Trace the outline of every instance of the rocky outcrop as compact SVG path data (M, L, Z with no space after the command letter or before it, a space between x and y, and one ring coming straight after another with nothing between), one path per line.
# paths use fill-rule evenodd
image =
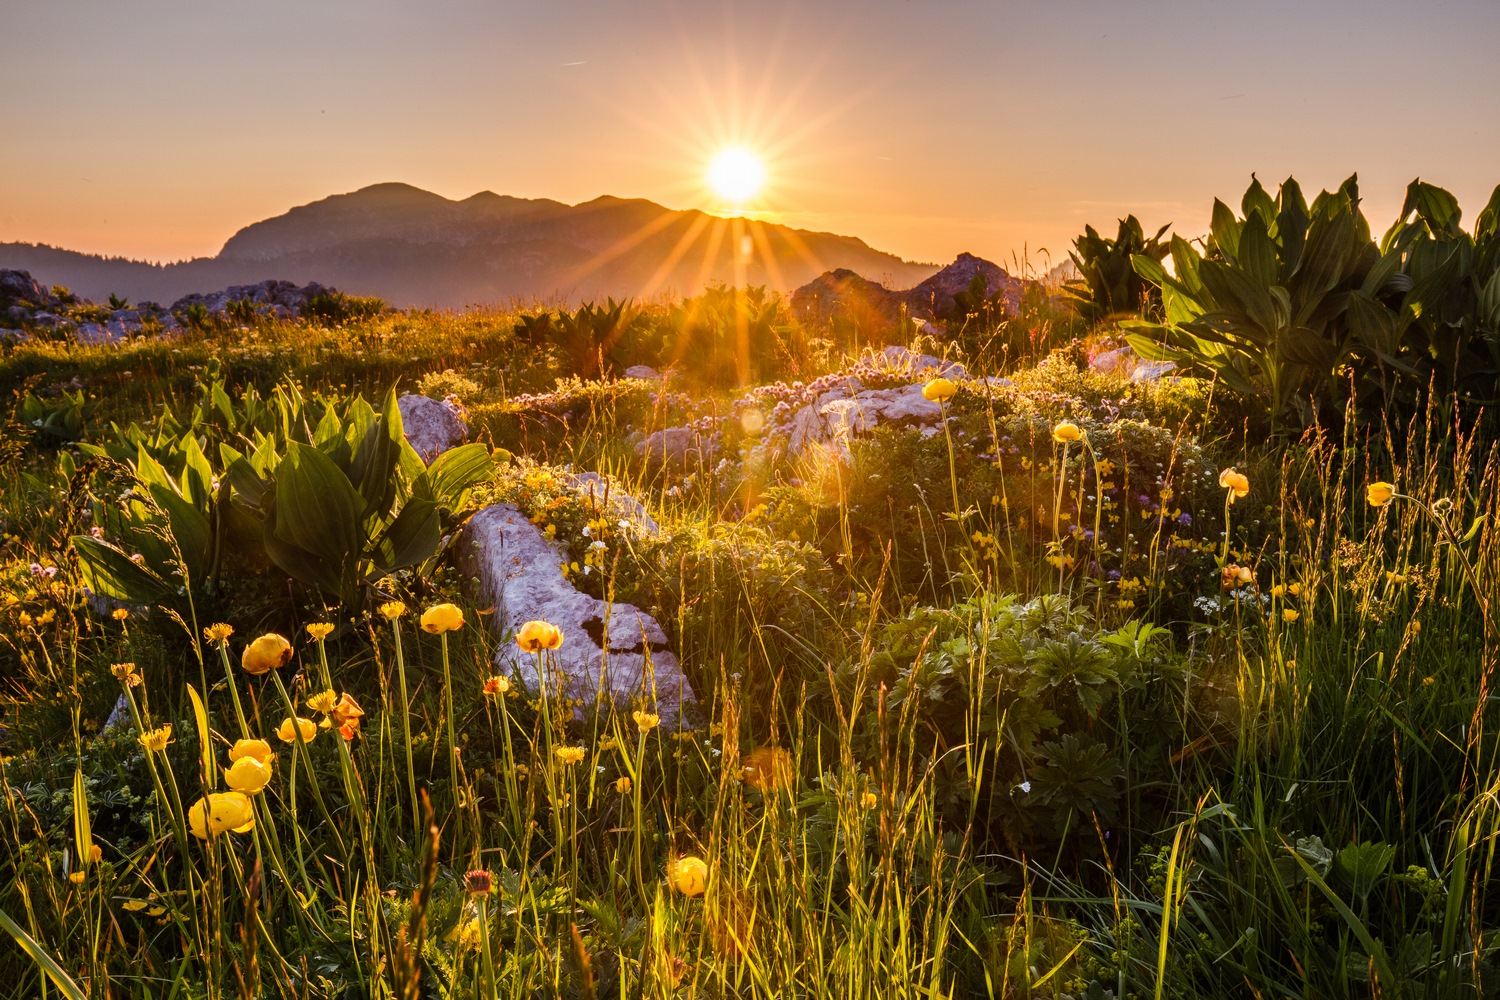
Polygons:
M875 358L888 371L914 377L933 378L941 376L956 380L969 377L966 368L959 362L941 359L931 355L919 353L908 348L894 345L884 348Z
M267 280L257 284L232 286L218 292L190 294L175 301L171 307L171 312L182 317L195 306L202 306L210 316L229 316L232 306L253 310L257 314L285 320L297 319L305 312L310 300L319 295L335 294L335 290L315 282L301 286L289 281Z
M1135 382L1143 382L1154 381L1169 375L1176 370L1176 365L1169 361L1154 362L1142 359L1127 345L1095 355L1089 362L1090 366L1094 370L1118 375Z
M463 444L467 437L468 431L463 408L452 396L441 402L425 396L408 394L398 400L406 440L426 463L430 464L445 451Z
M579 494L589 498L594 509L606 512L619 519L630 523L634 529L644 534L655 537L659 534L659 527L642 503L633 497L617 488L607 479L596 472L591 471L578 474L565 475L564 481Z
M850 375L820 384L816 395L803 395L796 405L779 404L772 411L772 422L762 440L775 451L788 457L797 455L814 446L832 446L847 455L851 437L868 433L885 423L916 427L925 435L937 433L942 415L942 406L925 398L922 393L924 382L915 382L904 386L868 389L859 377ZM953 376L962 377L962 366L954 366Z
M533 692L538 691L545 672L549 689L590 706L605 701L623 708L638 702L659 713L665 726L676 727L695 716L697 699L657 620L632 605L600 600L577 590L562 573L562 556L516 507L502 503L485 508L470 518L457 547L465 576L476 581L476 604L496 608L489 620L501 638L509 640L525 622L540 618L560 628L565 636L560 649L544 654L540 673L536 655L521 652L513 641L503 641L494 658L498 668Z
M968 291L977 277L983 280L988 297L1000 296L1006 313L1014 316L1019 312L1024 284L996 264L968 253L961 253L954 262L902 295L911 315L944 318L952 313L957 295Z
M961 253L954 262L906 292L891 290L850 270L829 271L793 292L791 302L794 313L805 322L819 324L838 319L855 322L866 328L886 325L898 319L904 306L906 314L915 319L946 319L951 317L958 294L969 292L976 278L983 279L987 297L999 296L1006 312L1013 315L1019 312L1024 284L996 264L968 253Z
M692 426L665 429L651 433L636 444L636 455L650 463L661 464L680 469L707 463L717 456L723 446L717 433Z

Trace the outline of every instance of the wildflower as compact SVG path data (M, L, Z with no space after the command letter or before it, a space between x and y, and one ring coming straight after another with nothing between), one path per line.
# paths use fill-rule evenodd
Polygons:
M173 729L172 724L168 723L162 726L143 733L138 737L138 742L146 751L163 751L168 744L172 742L171 738Z
M294 719L289 717L277 728L277 735L283 742L292 743L297 741L299 731L302 742L309 742L316 736L317 726L312 720L300 717Z
M660 724L660 715L641 711L634 711L633 718L639 731L643 734L648 732Z
M121 607L115 609L111 612L111 616L114 620L123 622L129 618L130 614L128 608Z
M188 811L188 821L190 829L194 836L204 840L228 831L243 833L251 831L255 824L254 810L249 796L239 791L211 793L195 802Z
M311 710L327 714L332 712L337 701L337 695L331 689L311 695L305 703Z
M1290 608L1285 608L1282 613L1283 621L1287 623L1293 623L1297 621L1300 615L1297 610Z
M450 603L442 603L429 608L421 614L420 623L422 629L432 634L441 634L459 629L464 623L463 612L456 606Z
M627 775L621 777L611 784L617 793L622 794L628 794L632 788L632 782L630 777Z
M955 383L944 377L938 377L926 383L922 390L923 397L930 401L942 403L951 398L958 391Z
M1423 678L1422 683L1423 685L1428 687L1432 686L1436 683L1434 676L1428 676Z
M329 713L331 719L339 725L340 734L346 742L350 742L359 734L360 720L365 713L355 700L345 691L337 703L333 705Z
M233 633L233 627L224 623L218 623L205 628L204 633L206 640L210 642L223 642L228 640Z
M708 874L708 867L702 859L695 856L684 856L669 864L667 873L669 884L677 891L686 896L695 897L702 895L705 891Z
M142 681L141 677L136 671L136 665L132 662L112 664L110 669L113 676L127 686L132 687L140 685Z
M80 884L84 882L86 878L86 874L82 869L69 873L69 880L75 884Z
M486 895L491 891L492 883L492 877L489 871L481 869L467 871L464 877L466 892L475 895Z
M399 601L390 601L379 606L378 613L389 621L393 621L398 618L403 617L407 612L407 608L405 604Z
M1299 583L1293 583L1288 586L1287 591L1291 596L1296 597L1301 595L1303 591L1303 586Z
M253 759L263 765L268 766L273 758L273 753L268 742L258 739L238 739L227 754L231 762L246 758Z
M483 693L487 695L504 695L510 690L510 683L507 678L500 676L492 676L485 681L483 688Z
M1052 431L1052 437L1055 442L1064 444L1075 443L1082 439L1082 431L1074 422L1064 420L1055 425Z
M122 902L122 908L129 912L138 912L145 909L149 905L146 900L131 899Z
M1272 587L1270 592L1272 597L1282 597L1286 592L1286 585L1278 584Z
M560 746L555 748L554 753L557 759L562 763L569 766L576 764L584 758L586 750L582 747L576 746Z
M1234 503L1237 499L1245 497L1249 491L1249 482L1248 477L1229 466L1219 474L1219 485L1229 492L1229 503Z
M288 640L276 633L268 633L261 636L245 647L242 654L241 663L244 670L253 675L261 675L285 665L289 662L292 656L292 648Z
M873 810L878 806L879 800L878 794L872 791L867 791L862 798L862 805L867 810Z
M524 624L516 635L517 646L524 652L536 653L542 650L554 650L560 647L563 641L563 632L556 626L542 620L533 620Z
M160 917L166 912L164 906L158 905L152 905L146 911L148 916L153 917ZM235 831L238 832L245 832L243 831Z
M271 779L271 769L254 757L246 756L234 761L232 766L225 771L225 781L231 789L249 795L258 794Z
M480 922L477 917L473 917L457 927L454 933L460 946L472 950L478 950L482 944L483 932Z
M315 641L321 641L326 639L335 629L335 625L331 623L322 622L320 623L312 623L306 626L306 630L310 637Z
M1020 783L1017 787L1024 793L1029 794L1031 790L1031 783L1027 780Z
M789 786L793 780L793 762L790 754L784 748L763 746L755 749L745 757L741 777L744 783L763 793Z
M1393 484L1381 481L1373 483L1367 485L1367 501L1372 508L1384 508L1391 503L1395 495L1395 488Z

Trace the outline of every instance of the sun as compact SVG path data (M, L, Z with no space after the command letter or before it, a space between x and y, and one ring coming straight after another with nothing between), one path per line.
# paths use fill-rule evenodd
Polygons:
M742 206L754 197L760 190L765 180L765 168L759 156L744 147L730 147L722 150L714 156L709 166L707 180L711 189L728 203L735 206Z

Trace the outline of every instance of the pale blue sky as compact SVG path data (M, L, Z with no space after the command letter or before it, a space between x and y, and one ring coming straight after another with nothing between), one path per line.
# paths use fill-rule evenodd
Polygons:
M716 147L736 141L765 152L772 181L759 208L792 225L849 233L909 258L946 261L965 249L1008 263L1024 246L1060 257L1086 221L1105 228L1126 211L1190 234L1203 230L1213 195L1237 200L1253 170L1270 184L1293 172L1308 190L1333 186L1358 169L1373 224L1384 227L1413 175L1451 187L1471 221L1500 179L1500 2L1323 2L1020 0L701 3L552 0L543 3L166 0L5 0L0 33L0 92L7 96L0 160L0 237L164 260L213 253L239 226L329 194L396 179L460 199L480 190L577 202L605 193L647 197L675 207L715 207L700 178Z

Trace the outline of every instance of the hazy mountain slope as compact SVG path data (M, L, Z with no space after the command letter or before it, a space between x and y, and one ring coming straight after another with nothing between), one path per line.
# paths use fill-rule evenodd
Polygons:
M0 244L0 268L24 268L45 284L64 284L83 296L100 300L115 292L135 300L171 301L187 293L276 278L302 283L315 280L353 293L378 295L399 306L455 307L513 298L577 300L605 295L634 297L695 292L710 282L748 282L790 291L829 269L848 268L894 288L907 288L933 273L936 267L906 262L853 238L689 211L673 211L646 200L603 197L574 206L544 199L523 199L483 192L457 202L405 184L391 183L326 198L248 226L231 237L216 257L166 265L99 257L30 244Z

